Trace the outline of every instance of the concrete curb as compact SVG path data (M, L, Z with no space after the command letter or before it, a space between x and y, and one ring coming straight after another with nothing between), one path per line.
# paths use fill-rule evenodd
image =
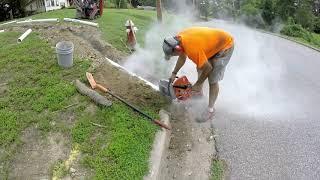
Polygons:
M285 36L283 35L270 32L259 29L255 29L259 32L275 36L291 41L301 45L305 46L314 50L320 52L320 49L308 44L298 41L288 36Z
M143 177L144 180L155 180L159 179L160 173L160 168L161 168L164 161L165 155L166 155L170 140L171 131L163 128L161 130L156 133L154 141L152 150L150 154L149 163L149 174ZM159 91L158 87L153 84L145 79L129 71L123 67L119 64L107 58L105 58L111 65L125 72L134 77L136 77L141 80L148 85L153 89L156 91ZM168 112L164 110L160 110L159 114L161 122L162 122L168 126L171 127L169 114Z
M171 131L167 130L166 130L162 128L162 130L157 132L155 138L149 161L150 161L149 166L149 174L144 177L144 180L154 180L159 179L160 171L160 169L164 161L165 155L166 155L170 140ZM161 121L165 123L166 125L170 126L170 122L168 112L162 110L159 112Z
M106 57L104 58L112 65L124 71L130 75L136 77L144 82L148 85L153 89L157 91L159 91L159 88L155 85L143 78L129 71L119 64L113 61Z

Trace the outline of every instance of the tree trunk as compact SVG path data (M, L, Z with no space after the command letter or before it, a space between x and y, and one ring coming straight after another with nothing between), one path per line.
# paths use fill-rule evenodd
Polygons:
M158 22L162 22L162 17L161 4L161 0L157 0L156 4L157 2L156 7L157 5L157 16Z
M11 21L13 18L12 8L9 12L10 18Z

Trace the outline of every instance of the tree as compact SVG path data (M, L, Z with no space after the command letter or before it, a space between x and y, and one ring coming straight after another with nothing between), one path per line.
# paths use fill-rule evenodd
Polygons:
M272 25L272 23L275 17L275 15L273 3L271 0L264 0L262 7L262 17L267 24L268 25Z
M314 29L314 17L312 9L313 9L312 5L312 1L310 0L303 0L296 4L297 8L295 15L295 17L294 15L297 24L301 24L302 26L303 27L311 31Z
M320 16L320 0L314 0L313 3L313 12L315 15L316 16Z
M236 8L240 6L236 6L239 5L240 0L211 0L211 3L208 4L211 4L210 10L212 13L214 17L219 18L234 18L236 17L238 13L237 12L239 9Z
M276 10L278 15L282 20L287 21L289 17L293 17L295 13L296 8L295 7L295 0L278 0L276 4L277 10Z
M244 21L247 25L258 28L265 28L266 26L266 24L263 19L262 15L262 11L261 7L263 7L262 4L263 6L262 0L243 0L240 5L240 11L239 16L241 21Z
M209 8L209 1L207 0L203 0L198 4L199 14L199 18L201 18L207 21L208 20Z
M314 32L320 34L320 17L316 17L314 23Z
M247 4L241 7L241 14L249 16L254 16L258 15L260 10L252 4Z
M157 5L157 18L159 22L162 22L162 13L161 0L156 0L157 2L156 7Z
M9 11L11 11L14 18L20 18L25 16L25 7L27 3L29 3L30 0L0 0L0 21L5 20L9 17ZM5 7L7 3L10 7L9 9Z
M118 8L127 8L127 0L112 0L115 2L113 2L116 6Z
M261 2L262 4L261 0L243 0L241 4L240 11L241 14L249 16L254 16L258 15L261 11L260 6L261 8Z
M139 1L137 0L131 0L131 2L130 2L133 7L135 8L139 5L141 5Z

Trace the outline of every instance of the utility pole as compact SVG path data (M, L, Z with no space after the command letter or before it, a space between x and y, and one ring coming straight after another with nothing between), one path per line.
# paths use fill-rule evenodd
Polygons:
M161 4L161 0L157 0L156 4L157 8L157 16L158 22L162 22L162 17Z

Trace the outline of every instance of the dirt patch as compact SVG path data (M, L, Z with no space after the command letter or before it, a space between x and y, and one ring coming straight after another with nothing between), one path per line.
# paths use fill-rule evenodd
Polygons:
M104 60L104 63L99 67L94 75L97 82L108 88L121 97L131 103L138 106L149 107L151 108L156 107L162 107L168 103L164 97L163 97L157 92L149 86L147 85L141 80L135 77L129 75L125 72L113 66L108 62Z
M95 115L98 108L96 104L92 103L88 105L84 111L89 114L91 115Z
M185 104L177 104L172 105L171 111L172 115L171 124L173 128L171 134L169 147L165 163L162 166L160 179L166 180L171 179L179 179L183 180L190 179L190 180L197 179L209 179L210 175L211 162L213 158L216 154L212 128L211 127L211 122L201 123L196 122L194 117L188 109L187 109Z
M75 35L79 37L81 37L88 42L89 42L93 49L94 49L99 52L105 57L107 57L112 60L118 62L122 60L123 58L127 56L128 55L116 49L110 44L102 40L101 34L98 32L91 33L89 32L83 31L82 29L72 28L70 31Z
M81 155L77 157L77 158L73 163L69 170L68 174L61 180L69 180L73 179L77 180L88 179L92 179L89 177L92 177L94 173L92 170L87 169L81 165L81 159L83 159L83 156Z
M0 96L4 94L8 91L8 87L7 83L0 83Z
M13 160L11 169L9 173L9 179L49 179L51 175L51 171L53 166L58 160L62 160L68 157L68 153L70 152L70 144L64 136L60 133L49 133L46 139L41 134L39 130L34 127L30 127L23 131L23 134L21 140L23 144L21 148L16 155Z
M28 29L32 27L33 31L39 33L42 38L51 43L53 48L54 48L57 43L61 41L72 41L74 45L74 55L79 58L89 58L95 62L103 57L107 57L112 59L116 61L120 61L128 55L117 50L108 43L104 42L101 33L98 28L89 26L76 25L68 23L59 23L57 24L44 23L40 24L29 24L17 26L12 26L10 31L19 31L23 32Z
M12 76L10 76L10 73L5 72L1 72L0 70L0 97L4 96L7 91L8 93L9 88L8 85L11 80L12 80Z
M68 127L72 127L75 123L76 119L75 112L72 110L68 110L66 111L65 111L58 113L57 118L55 118L55 120L50 124L54 125L56 123L63 123L64 126Z
M75 112L78 106L80 106L80 94L79 94L72 97L67 106L60 110L54 112L55 117L51 123L52 126L59 125L59 124L67 128L72 128L74 124L75 124L77 119L76 116L76 112Z

